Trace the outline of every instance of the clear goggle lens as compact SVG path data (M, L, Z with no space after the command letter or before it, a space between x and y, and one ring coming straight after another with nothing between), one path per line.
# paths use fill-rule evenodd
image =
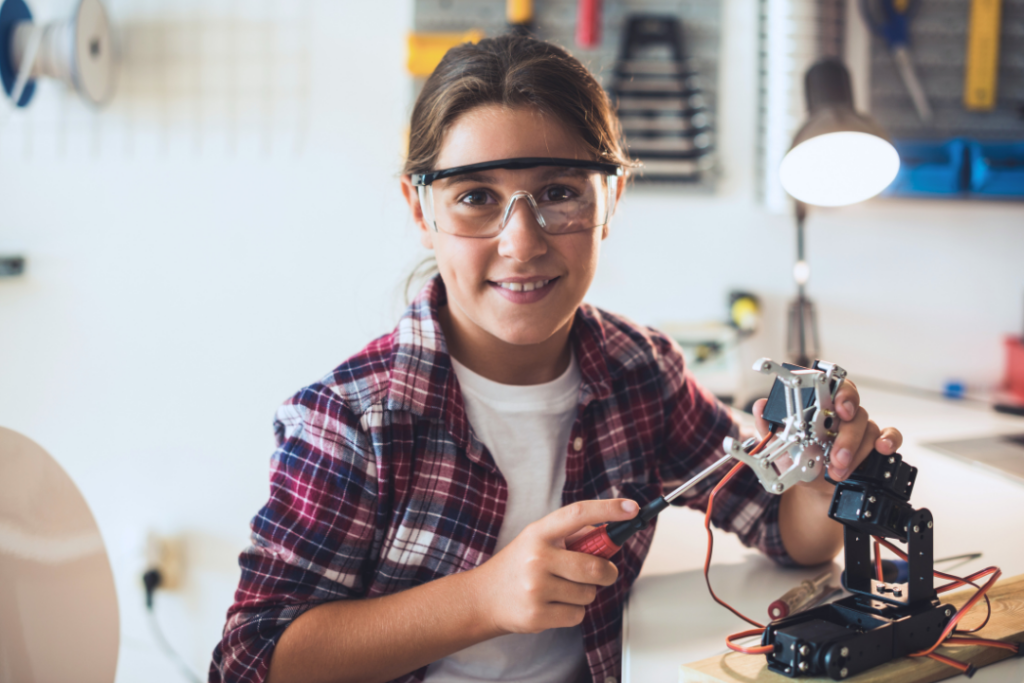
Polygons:
M543 182L529 184L536 186L533 192L518 190L510 193L498 185L460 181L458 177L417 188L425 221L435 229L457 236L484 238L497 236L511 220L516 210L529 212L544 232L554 236L594 230L607 224L615 203L618 177L598 171L567 167L552 174L549 169Z

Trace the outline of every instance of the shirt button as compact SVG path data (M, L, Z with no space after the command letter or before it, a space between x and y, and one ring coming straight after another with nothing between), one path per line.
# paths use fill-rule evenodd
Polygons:
M581 451L583 447L583 439L579 436L575 438L573 443L573 447L576 452ZM612 678L611 683L615 683ZM608 683L607 679L605 683Z

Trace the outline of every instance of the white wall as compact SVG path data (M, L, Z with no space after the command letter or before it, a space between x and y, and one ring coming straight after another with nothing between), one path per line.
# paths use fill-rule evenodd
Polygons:
M70 472L93 507L112 556L121 600L122 648L118 681L179 681L145 629L138 577L142 539L149 528L186 535L189 565L185 588L159 600L160 616L172 641L196 670L204 671L238 577L234 558L246 542L248 521L264 500L274 407L298 388L318 378L394 323L401 308L400 284L420 253L396 183L410 87L403 70L405 32L411 22L408 2L122 0L109 4L125 39L126 65L122 89L110 109L93 114L52 84L45 84L31 108L0 130L0 252L28 255L28 275L0 283L0 423L40 441ZM1000 335L1024 327L1024 211L1019 204L878 201L840 211L815 212L809 221L810 293L818 304L825 356L857 372L933 387L954 376L984 388L997 382L1002 366ZM738 286L761 294L768 322L749 352L782 356L784 305L791 295L792 227L788 218L767 214L755 201L756 10L754 0L728 0L720 137L726 171L718 197L692 198L636 187L629 191L609 238L591 301L644 322L722 318L727 290Z

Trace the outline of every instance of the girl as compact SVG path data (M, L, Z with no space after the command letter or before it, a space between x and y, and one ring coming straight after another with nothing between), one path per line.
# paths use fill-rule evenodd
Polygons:
M270 499L252 521L252 546L240 557L241 581L211 668L210 681L613 681L619 676L621 607L649 548L653 527L635 534L610 561L565 549L593 524L630 519L641 506L720 457L723 438L737 429L728 412L688 376L679 347L662 334L583 303L630 163L622 149L619 125L602 88L580 63L558 47L522 36L506 36L451 50L426 83L413 111L408 158L401 183L422 242L436 257L439 273L424 287L394 330L291 399L277 413ZM842 527L826 518L832 487L822 480L771 497L747 470L721 491L713 521L783 564L814 564L830 560L842 545ZM841 480L871 451L893 453L902 436L870 421L849 381L836 399L842 423L834 446L831 475ZM715 476L690 492L685 504L703 510Z

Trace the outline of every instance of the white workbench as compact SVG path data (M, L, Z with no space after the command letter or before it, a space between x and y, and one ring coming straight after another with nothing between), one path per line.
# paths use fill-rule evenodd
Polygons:
M976 404L927 399L861 387L862 403L881 426L896 426L905 436L900 452L906 461L920 470L910 504L931 510L936 521L935 554L937 558L980 551L983 556L966 564L941 567L961 576L993 564L1002 568L1005 578L1024 573L1024 484L921 446L925 442L981 436L997 433L1024 433L1024 418L1002 415ZM701 515L694 511L672 507L661 514L650 554L626 604L623 631L623 683L677 683L680 666L726 651L724 639L728 634L751 628L710 599L701 573L707 544ZM718 596L755 620L767 622L767 605L803 579L819 574L822 569L782 569L754 550L744 548L734 536L716 530L711 580ZM978 671L972 683L1024 682L1024 658L1007 660Z

